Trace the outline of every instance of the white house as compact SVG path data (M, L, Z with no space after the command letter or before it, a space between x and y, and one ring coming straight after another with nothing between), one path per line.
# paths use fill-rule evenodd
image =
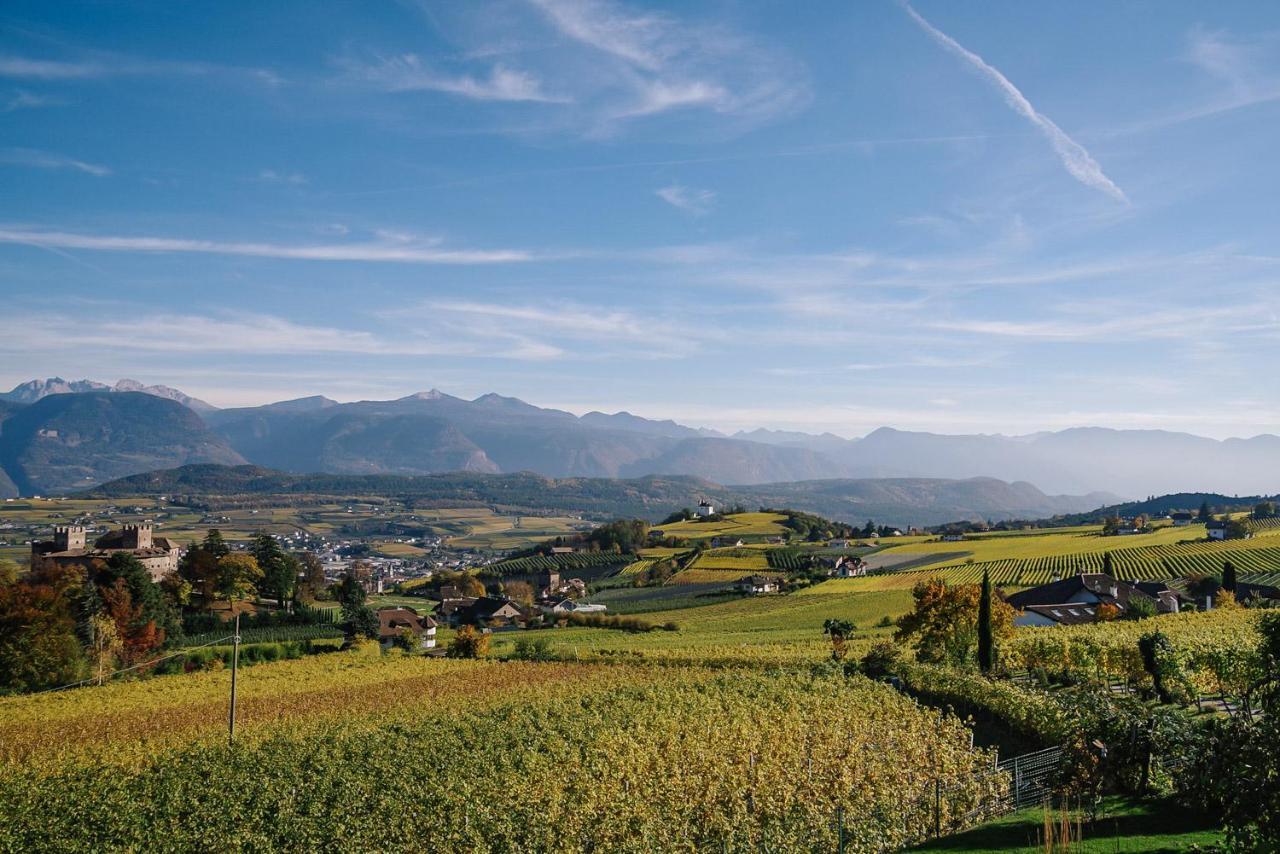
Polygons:
M715 511L714 506L710 503L706 501L701 501L695 511L697 516L702 517L708 517L714 515Z
M773 576L753 575L740 579L734 583L735 590L753 595L757 595L780 592L779 580Z

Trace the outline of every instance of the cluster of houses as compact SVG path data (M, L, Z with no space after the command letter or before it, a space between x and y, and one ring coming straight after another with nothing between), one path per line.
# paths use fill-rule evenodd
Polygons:
M608 607L602 604L591 604L579 601L587 592L585 582L578 578L564 578L556 571L545 571L540 574L533 609L527 609L509 598L486 596L465 596L455 586L446 585L441 588L441 600L435 611L436 615L449 626L476 625L487 627L500 627L513 625L530 617L530 611L553 616L575 613L604 613Z
M1185 592L1160 581L1125 582L1103 573L1082 573L1006 596L1006 601L1019 612L1014 621L1017 626L1074 625L1099 621L1105 609L1114 618L1123 617L1137 607L1153 611L1157 614L1177 613L1190 606L1211 609L1215 601L1211 594L1202 604ZM1240 602L1258 599L1280 601L1280 587L1237 582L1233 593Z

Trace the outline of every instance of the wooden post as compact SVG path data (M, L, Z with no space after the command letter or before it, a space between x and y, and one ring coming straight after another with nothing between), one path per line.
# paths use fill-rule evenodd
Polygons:
M238 651L241 639L240 634L240 614L237 612L235 622L235 633L233 639L233 651L229 721L229 746L234 742L236 715L237 691Z
M1021 805L1021 779L1019 761L1019 757L1014 757L1014 780L1015 810L1020 809Z
M935 833L935 838L941 838L941 784L940 777L935 777Z

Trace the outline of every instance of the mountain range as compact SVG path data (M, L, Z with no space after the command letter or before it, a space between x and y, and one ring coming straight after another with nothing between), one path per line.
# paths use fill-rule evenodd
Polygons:
M253 464L287 472L406 476L458 471L479 474L533 472L552 478L636 478L652 475L697 477L716 484L752 485L824 480L993 478L1013 484L1030 483L1046 493L1085 495L1102 492L1131 498L1187 490L1267 494L1275 492L1280 471L1280 437L1269 435L1222 441L1175 432L1087 427L1026 435L947 435L882 428L858 439L761 429L730 435L622 412L578 415L490 393L468 401L433 389L394 400L341 403L319 395L247 408L217 409L175 389L123 380L114 385L54 378L24 383L0 398L0 492L66 492L128 474L192 463Z

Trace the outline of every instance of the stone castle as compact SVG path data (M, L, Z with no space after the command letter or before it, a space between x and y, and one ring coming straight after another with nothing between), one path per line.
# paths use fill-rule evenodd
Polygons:
M177 570L180 548L166 537L155 537L151 522L144 522L139 524L126 524L118 531L111 532L97 539L91 549L88 545L86 529L82 526L55 526L53 541L32 541L31 554L33 567L38 561L51 561L60 565L88 566L95 560L103 561L118 553L129 553L139 561L156 581Z

